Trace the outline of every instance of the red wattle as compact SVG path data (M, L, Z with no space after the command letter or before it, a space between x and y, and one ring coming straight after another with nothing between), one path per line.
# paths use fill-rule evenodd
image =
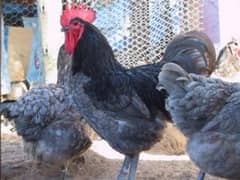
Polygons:
M73 54L73 52L77 43L81 37L84 31L84 29L82 26L81 28L67 31L65 34L65 44L64 42L65 51L70 54Z

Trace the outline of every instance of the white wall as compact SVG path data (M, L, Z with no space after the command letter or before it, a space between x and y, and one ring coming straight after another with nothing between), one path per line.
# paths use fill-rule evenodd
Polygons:
M220 36L221 44L224 44L233 38L231 37L234 36L239 39L240 39L240 0L219 0L219 10L220 28Z

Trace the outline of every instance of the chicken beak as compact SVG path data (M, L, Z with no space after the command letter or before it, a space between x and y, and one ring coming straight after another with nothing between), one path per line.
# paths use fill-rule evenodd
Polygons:
M165 89L159 82L156 87L157 90L160 91Z
M61 31L63 32L67 32L69 29L69 27L65 26L66 27L62 27Z

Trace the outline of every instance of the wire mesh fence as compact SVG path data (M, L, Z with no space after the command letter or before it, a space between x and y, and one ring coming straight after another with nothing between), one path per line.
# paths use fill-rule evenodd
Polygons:
M12 26L23 26L23 22L22 17L36 17L37 15L37 4L35 0L3 0L2 4L2 8L4 20L5 25Z
M94 7L97 13L97 17L94 23L103 33L108 39L118 60L123 64L129 67L144 63L149 63L159 61L168 43L173 37L177 33L189 31L194 29L201 30L201 24L203 1L197 0L118 0L104 0L94 1L88 0L87 3Z
M143 63L147 63L159 61L164 51L166 46L175 34L195 29L201 29L202 8L204 1L200 0L75 0L74 2L84 2L95 9L97 18L94 23L103 33L109 41L117 58L120 62L128 67L134 66ZM3 16L5 25L14 26L23 26L23 22L22 17L37 17L37 1L33 0L3 0ZM62 1L63 5L67 2L73 2L69 0L67 1Z

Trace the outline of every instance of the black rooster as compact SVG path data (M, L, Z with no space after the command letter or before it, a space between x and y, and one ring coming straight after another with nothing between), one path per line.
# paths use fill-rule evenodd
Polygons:
M200 50L187 43L182 48L172 59L164 59L156 64L145 65L129 69L124 68L115 58L112 49L106 39L96 27L78 18L72 18L68 25L62 27L67 31L65 35L65 43L70 43L72 37L76 37L73 41L77 43L73 46L74 50L69 49L69 53L73 51L72 78L70 83L73 99L80 113L93 129L116 150L126 156L120 173L117 179L125 179L127 175L132 180L134 179L140 152L151 148L157 142L161 139L166 120L170 120L170 117L164 106L166 96L166 92L158 92L155 87L158 81L157 77L160 69L165 62L172 61L182 64L189 64L190 69L186 71L206 74L206 72L211 73L212 69L208 62L215 62L215 51L211 52L209 46L213 47L212 44L208 44L196 35L191 35L197 47L200 46L204 52L196 53ZM213 57L213 59L208 59L204 56ZM192 47L193 55L189 52ZM188 61L181 62L187 58ZM185 53L184 49L187 49L187 53ZM196 69L191 68L196 66Z

